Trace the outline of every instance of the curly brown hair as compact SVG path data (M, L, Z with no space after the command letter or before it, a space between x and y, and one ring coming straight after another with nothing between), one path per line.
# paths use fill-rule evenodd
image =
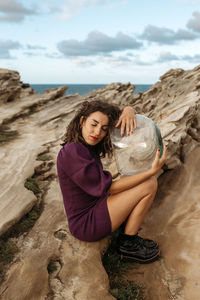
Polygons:
M66 132L64 136L62 146L63 146L67 143L72 142L81 143L85 145L90 148L91 147L95 152L95 153L101 157L105 157L106 152L110 158L113 154L113 148L111 142L110 136L110 132L114 129L115 125L121 114L121 109L117 106L106 102L101 100L95 100L90 102L88 101L84 101L74 117L69 124ZM108 125L109 125L107 134L98 144L94 146L89 146L85 141L82 136L82 129L81 125L80 118L83 117L83 121L87 119L89 115L97 111L101 112L108 116L109 121Z

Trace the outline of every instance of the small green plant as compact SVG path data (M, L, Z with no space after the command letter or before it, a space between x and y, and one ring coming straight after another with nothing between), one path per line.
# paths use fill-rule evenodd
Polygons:
M143 288L139 285L131 281L127 280L124 279L123 276L127 270L128 271L132 266L133 268L133 263L130 262L125 260L120 260L120 256L118 255L116 250L117 248L117 237L119 233L119 229L112 234L111 242L109 247L103 257L102 260L103 265L109 277L110 287L110 292L116 299L121 300L143 300Z
M52 260L51 260L48 265L47 268L48 273L50 274L57 270L57 268L56 261Z
M56 238L61 239L59 240L63 240L66 236L66 233L61 231L59 231L54 234Z
M142 287L139 285L129 280L121 280L117 279L117 280L112 281L110 285L110 292L116 299L121 300L141 300L145 299L143 297Z
M39 217L41 215L42 209L42 204L36 204L27 214L23 216L21 220L10 228L3 236L3 239L6 240L11 237L17 237L25 232L28 232L30 228L32 228L36 221Z
M51 160L51 157L44 154L43 155L39 155L37 158L37 160L42 161L47 161Z
M31 210L31 211L24 216L21 220L7 231L0 239L0 282L3 278L3 276L6 265L10 263L13 260L14 256L18 251L18 249L14 242L11 241L10 238L18 237L19 236L25 232L28 232L29 229L32 228L35 223L35 222L39 217L42 211L42 205L40 204L41 205L36 204Z
M13 242L6 240L0 239L0 262L4 262L6 264L12 261L13 257L13 255L17 252L17 248Z
M5 266L11 262L13 260L14 256L18 251L17 247L16 246L13 242L9 241L6 239L1 238L0 241L0 280L2 279Z
M41 205L36 204L31 210L31 211L26 214L18 223L13 226L9 232L9 235L12 236L18 236L23 233L28 231L31 227L32 228L36 221L39 217L41 213L42 209Z
M119 233L119 229L112 233L111 241L109 246L107 250L102 259L102 263L103 263L105 269L109 276L114 277L117 275L122 275L132 266L131 262L126 261L124 260L120 260L120 256L118 254L116 250L117 248L117 237Z
M28 189L30 190L36 195L41 192L41 191L35 179L33 178L28 178L25 183L24 186Z
M11 141L12 140L18 135L18 131L14 130L7 130L9 129L0 128L0 143L7 142Z

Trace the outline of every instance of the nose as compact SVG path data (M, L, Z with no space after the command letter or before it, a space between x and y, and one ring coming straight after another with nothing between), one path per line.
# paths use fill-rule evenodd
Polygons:
M95 135L98 136L100 135L101 131L101 127L96 126L95 129Z

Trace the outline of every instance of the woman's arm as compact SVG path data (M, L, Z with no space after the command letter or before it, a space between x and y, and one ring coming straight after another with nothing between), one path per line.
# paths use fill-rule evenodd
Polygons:
M151 170L138 174L124 177L112 182L112 183L108 192L110 194L115 194L134 187L140 184L151 177L153 175L151 171Z
M123 110L121 115L116 125L117 128L121 123L121 136L125 135L124 134L125 128L126 130L127 137L131 132L133 135L133 130L136 129L137 124L136 123L136 119L135 110L130 106L125 106Z
M157 174L164 164L166 160L167 152L165 145L162 157L160 159L160 151L158 148L157 152L156 157L152 165L152 168L149 170L148 171L137 174L136 175L128 176L121 178L120 179L113 182L112 183L108 192L108 193L113 194L115 194L134 187L140 184L148 179L153 176Z

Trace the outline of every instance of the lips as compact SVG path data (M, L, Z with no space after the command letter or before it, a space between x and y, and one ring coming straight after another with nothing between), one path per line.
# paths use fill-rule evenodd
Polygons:
M97 137L93 136L90 137L94 140L97 140Z

